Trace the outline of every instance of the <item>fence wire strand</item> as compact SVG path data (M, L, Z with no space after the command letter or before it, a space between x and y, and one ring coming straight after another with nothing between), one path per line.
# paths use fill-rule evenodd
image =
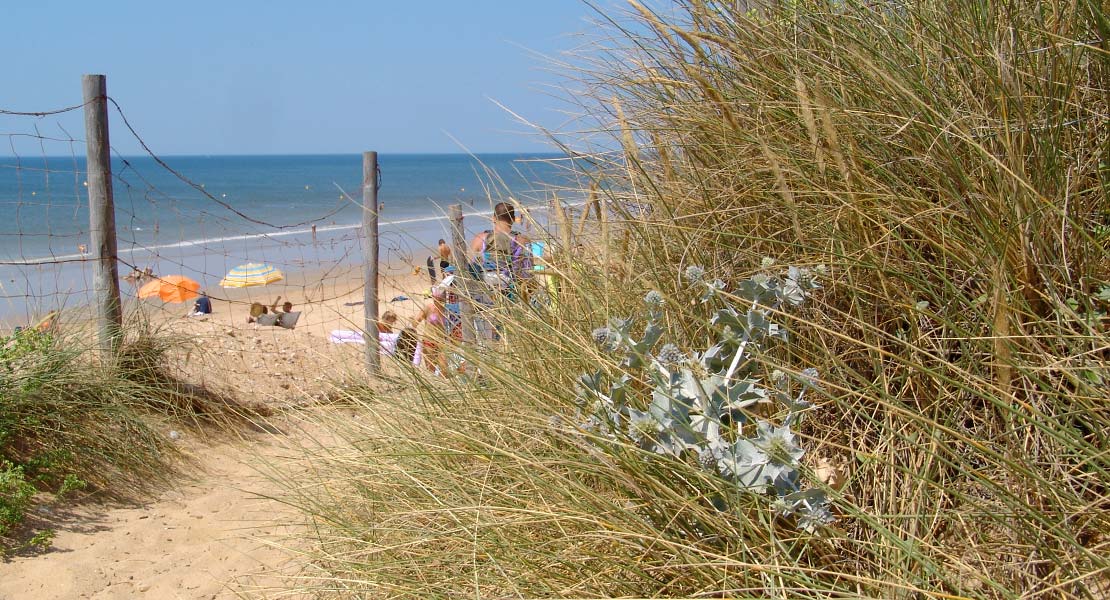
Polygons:
M107 97L125 131L144 152L139 156L122 156L116 138L111 150L118 261L126 319L160 328L188 342L179 366L203 383L228 386L237 381L254 391L275 396L305 395L317 382L360 369L363 347L332 344L336 332L361 332L364 323L363 236L359 224L362 204L342 190L363 175L357 163L336 180L322 181L304 166L305 185L293 184L292 176L274 182L248 158L224 157L236 164L228 167L196 157L160 157L134 128L118 101ZM94 249L89 248L88 185L84 164L85 141L70 135L62 122L55 123L59 132L44 134L38 126L46 119L85 108L82 104L54 110L24 111L0 109L0 136L7 137L10 157L0 157L0 304L5 310L0 329L5 335L51 311L62 311L62 326L76 332L90 328L92 322ZM430 289L444 274L431 277L426 266L439 238L449 239L446 204L464 203L475 209L487 208L507 185L495 170L476 162L454 197L426 198L429 215L389 221L389 210L383 211L380 238L381 310L398 314L397 328L410 323L425 303ZM165 282L175 274L195 280L213 303L213 313L193 316L194 298L178 303L138 297L143 286ZM232 268L262 262L284 273L284 279L260 287L224 288L219 284ZM299 317L292 329L258 324L257 306L282 312L284 302ZM541 203L551 190L527 189ZM386 166L383 180L391 184Z

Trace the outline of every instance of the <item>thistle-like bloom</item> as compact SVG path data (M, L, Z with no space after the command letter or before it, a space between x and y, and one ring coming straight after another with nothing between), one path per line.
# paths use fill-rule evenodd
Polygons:
M797 523L798 527L810 533L814 533L819 527L830 524L836 519L826 505L817 506L798 511L799 515Z
M619 347L620 339L620 334L616 331L608 327L600 327L593 330L591 334L594 342L603 350L609 352L615 351Z
M805 451L795 443L795 436L790 430L789 426L777 427L762 421L758 423L759 435L750 441L774 462L785 465L794 464L803 456Z
M811 367L802 370L800 374L800 380L807 385L815 388L819 388L818 372L816 368Z
M664 303L664 299L662 294L655 290L651 290L644 296L644 302L650 307L661 307Z
M704 278L706 273L703 267L696 265L689 265L685 271L685 278L689 281L693 283L701 282Z
M640 411L630 408L629 413L628 434L631 440L635 443L640 443L646 439L652 439L660 430L660 424L650 413Z
M699 464L704 470L715 471L717 464L717 458L709 451L703 449L699 449L697 460Z
M688 357L674 344L668 343L663 346L659 351L657 357L658 361L665 366L672 366L686 361Z

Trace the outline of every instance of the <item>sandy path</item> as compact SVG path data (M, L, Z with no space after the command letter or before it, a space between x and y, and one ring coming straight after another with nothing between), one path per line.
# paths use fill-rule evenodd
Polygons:
M268 597L297 598L283 589L290 583L282 578L300 571L288 547L295 547L304 518L296 510L266 497L280 495L280 486L260 473L299 469L300 444L316 442L328 434L296 415L338 381L363 378L363 347L328 343L329 330L356 328L362 321L362 292L354 273L333 279L321 293L322 284L303 280L229 295L214 302L215 314L202 318L187 318L187 305L147 305L145 315L163 331L190 341L169 356L171 371L183 379L231 396L249 406L269 408L278 432L248 431L240 441L217 443L185 437L178 442L197 464L186 469L192 476L140 506L62 506L39 515L43 525L58 532L49 550L0 562L0 600L31 598L209 598ZM403 321L417 311L430 284L426 275L409 272L382 278L382 310L395 310ZM295 331L246 323L248 305L255 297L268 303L279 293L304 313ZM386 363L387 374L397 368ZM405 301L389 302L404 294Z
M0 599L41 598L233 598L279 586L281 574L293 574L299 568L279 546L296 537L301 519L294 510L264 496L277 494L276 484L258 472L259 461L284 457L303 433L288 419L280 426L287 434L252 433L245 441L212 445L182 439L182 443L203 459L203 471L144 505L109 507L93 504L46 515L58 532L51 549L38 555L16 557L0 565Z

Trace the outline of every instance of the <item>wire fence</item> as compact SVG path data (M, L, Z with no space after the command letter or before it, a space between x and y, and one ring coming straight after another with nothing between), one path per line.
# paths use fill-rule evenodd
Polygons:
M364 315L364 237L360 227L361 167L359 156L158 156L130 123L123 107L110 97L113 142L130 137L146 154L123 157L113 145L111 159L121 293L126 323L146 323L182 339L180 367L206 384L235 386L274 396L302 395L315 383L358 371ZM95 248L90 248L88 178L84 140L72 135L84 104L54 110L22 111L0 109L0 133L9 155L0 157L0 326L6 334L51 316L53 324L75 333L93 328ZM493 202L509 200L521 211L518 226L537 239L545 238L540 210L557 190L570 188L560 167L541 156L383 156L380 199L380 311L395 313L399 327L423 310L431 286L444 277L438 258L438 240L450 241L447 205L464 205L467 237L487 227ZM266 284L232 288L236 269L269 271ZM201 293L210 300L209 307L196 302Z

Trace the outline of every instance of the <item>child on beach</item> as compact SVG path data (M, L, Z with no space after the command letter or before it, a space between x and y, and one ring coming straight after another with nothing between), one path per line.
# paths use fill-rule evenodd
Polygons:
M443 238L438 240L437 251L439 259L438 263L440 270L441 277L447 277L446 269L451 265L452 250ZM433 284L437 282L436 267L436 261L432 256L428 256L426 263L430 278Z
M392 333L397 320L397 314L391 310L387 310L382 315L378 323L378 329L379 333Z
M249 314L247 320L248 323L252 323L256 321L259 316L268 314L268 310L267 307L257 302L252 302L249 309Z
M427 366L428 370L446 374L446 349L445 345L447 336L446 292L443 287L437 286L432 288L431 297L426 303L414 321L414 326L425 322L422 349L422 363Z
M387 355L392 355L397 351L398 342L401 332L394 332L393 329L397 320L397 315L392 311L386 311L381 317L377 325L378 329L379 344L380 354Z
M452 251L450 247L444 239L438 239L438 251L440 259L440 266L441 270L445 270L451 263Z

